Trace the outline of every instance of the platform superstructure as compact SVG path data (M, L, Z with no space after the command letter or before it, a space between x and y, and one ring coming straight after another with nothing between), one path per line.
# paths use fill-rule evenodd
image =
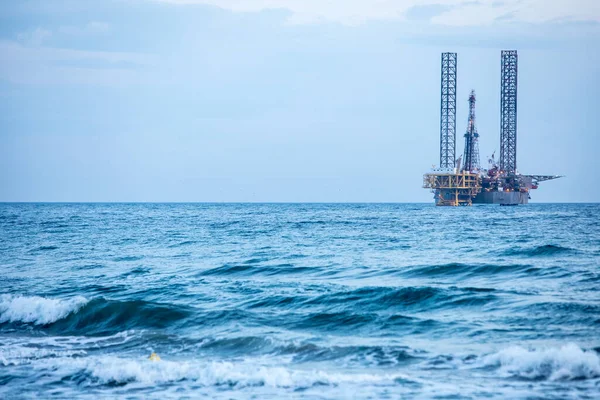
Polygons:
M456 142L456 123L457 53L442 53L441 62L441 100L440 123L440 165L424 175L423 186L433 192L436 205L449 206L480 204L495 204L508 205L527 204L530 197L530 190L537 189L540 182L561 177L556 175L521 175L517 169L517 110L518 56L516 50L506 50L501 53L500 159L497 163L493 155L488 161L488 169L481 169L479 155L479 134L477 130L475 109L476 103L475 91L471 91L469 98L469 114L466 131L464 135L465 143L463 155L455 158Z

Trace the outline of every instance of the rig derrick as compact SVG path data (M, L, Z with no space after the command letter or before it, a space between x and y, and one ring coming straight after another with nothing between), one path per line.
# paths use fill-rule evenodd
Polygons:
M475 105L476 99L474 90L472 90L469 99L469 114L467 130L464 136L465 138L464 163L463 170L470 172L479 172L480 168L479 151L479 146L478 141L479 135L477 131L475 119Z

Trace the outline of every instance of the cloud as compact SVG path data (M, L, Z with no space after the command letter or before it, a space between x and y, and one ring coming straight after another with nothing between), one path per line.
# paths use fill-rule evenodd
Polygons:
M65 26L61 26L58 31L63 34L78 36L103 34L110 32L110 26L107 22L92 21L82 26L75 26L71 25Z
M12 41L0 40L0 79L19 84L83 84L117 86L146 83L149 81L148 70L156 61L154 56L135 53L96 51L86 51L39 46L33 47Z
M289 0L152 0L182 5L201 4L210 5L237 12L257 12L270 9L287 9L293 13L290 21L294 23L307 23L325 21L331 21L351 25L361 24L371 20L404 20L413 16L416 9L435 11L432 15L428 14L426 18L435 24L457 26L474 26L489 25L501 20L530 23L541 23L555 21L589 21L600 22L600 0L480 0L476 1L454 0Z
M83 36L95 35L108 33L110 30L110 26L107 22L92 21L80 26L72 25L67 25L61 26L57 29L51 30L45 28L39 27L33 30L19 33L16 38L19 43L28 46L38 47L48 43L50 38L62 35Z
M18 41L27 45L34 46L41 46L45 40L52 36L52 32L48 30L39 27L34 30L30 32L26 32L18 34L17 37Z
M432 18L432 23L455 26L482 25L489 25L498 21L526 22L536 24L548 22L585 21L600 22L600 1L594 0L506 0L501 2L493 1L483 1L466 3L459 7L453 8L442 14Z

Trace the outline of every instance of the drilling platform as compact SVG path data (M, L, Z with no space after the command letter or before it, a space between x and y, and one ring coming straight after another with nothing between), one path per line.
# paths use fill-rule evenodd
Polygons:
M475 113L476 97L475 91L471 91L469 98L469 114L463 155L456 159L456 121L457 53L442 53L441 60L440 151L440 165L423 176L423 188L431 189L437 206L453 206L479 204L491 204L510 205L527 204L530 197L530 191L538 188L539 182L560 178L558 175L523 175L517 171L517 84L518 56L516 50L503 50L501 55L500 159L497 163L493 154L488 161L489 165L487 169L482 169L480 165L479 148L479 134L477 130Z

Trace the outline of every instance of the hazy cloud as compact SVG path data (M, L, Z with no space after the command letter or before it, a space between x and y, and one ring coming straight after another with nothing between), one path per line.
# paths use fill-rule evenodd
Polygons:
M67 26L61 26L58 31L63 34L74 35L85 35L104 34L110 32L110 26L107 22L92 21L82 26L69 25Z
M28 84L94 84L116 86L141 83L146 79L144 70L154 62L154 56L135 53L90 51L85 51L38 46L33 47L12 41L0 40L0 79L15 83Z
M41 46L45 40L46 40L52 35L51 31L39 27L34 30L29 32L24 32L17 35L18 41L24 44L32 46Z
M406 11L405 16L408 20L413 20L426 21L451 9L451 6L446 6L438 4L429 4L431 5L416 6L412 7Z
M324 21L333 21L351 25L363 23L372 20L403 20L409 18L416 8L442 11L439 15L434 15L431 22L436 24L466 26L488 25L507 15L512 15L515 22L540 23L559 20L578 21L593 21L600 22L600 0L483 0L475 1L453 0L284 0L152 0L184 5L195 4L211 5L238 12L254 12L270 9L286 9L292 12L291 23L306 23Z

